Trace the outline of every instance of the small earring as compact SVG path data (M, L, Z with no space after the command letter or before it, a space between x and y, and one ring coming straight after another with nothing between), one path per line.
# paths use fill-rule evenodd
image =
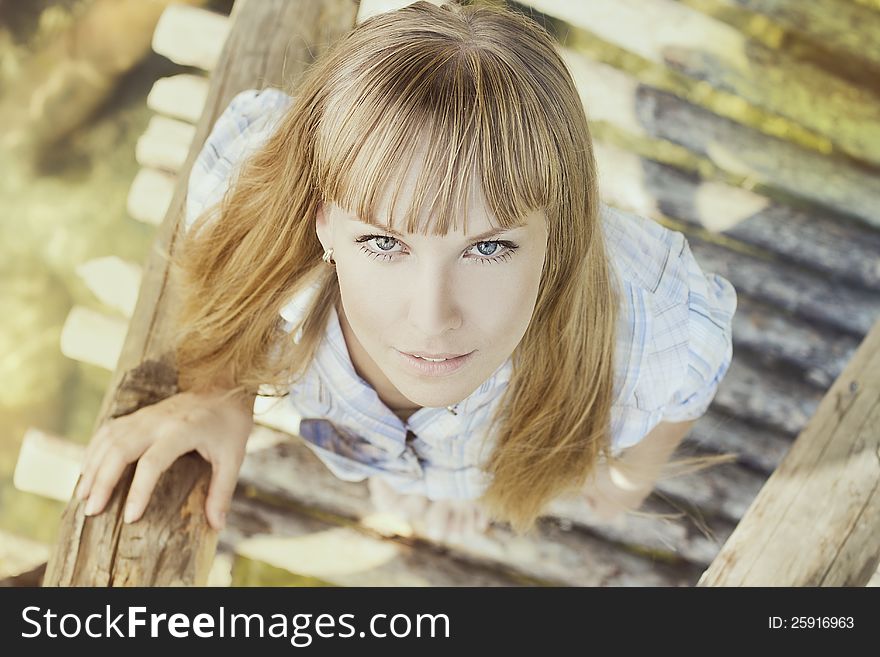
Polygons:
M325 250L321 260L335 267L336 263L332 258L333 250L332 248L328 250Z

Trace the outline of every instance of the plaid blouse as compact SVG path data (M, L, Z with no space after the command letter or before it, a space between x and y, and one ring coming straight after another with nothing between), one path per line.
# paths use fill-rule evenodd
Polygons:
M661 421L676 422L699 418L706 412L732 359L732 320L737 304L735 288L719 274L703 272L692 254L685 236L656 222L603 204L600 214L613 267L621 282L622 305L617 342L615 397L612 413L612 450L615 454L639 441ZM513 363L509 357L477 390L453 408L421 408L404 421L389 409L352 365L335 308L331 309L325 336L304 377L291 387L285 402L300 420L299 434L333 474L346 481L361 481L370 476L380 476L399 492L424 495L431 499L478 498L490 481L479 465L489 455L494 440L488 427L493 411L510 378ZM240 91L218 118L193 166L188 184L185 225L188 229L202 209L220 200L241 161L257 149L270 135L293 98L276 88ZM293 297L281 312L285 329L299 340L299 325L316 285Z

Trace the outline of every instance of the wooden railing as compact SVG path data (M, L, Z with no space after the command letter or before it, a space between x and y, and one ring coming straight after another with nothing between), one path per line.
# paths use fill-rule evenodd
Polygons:
M81 504L74 500L65 510L58 541L47 567L44 586L98 585L140 585L205 584L218 537L208 525L202 511L210 478L210 466L193 452L179 459L160 479L141 523L123 524L122 507L135 469L133 464L127 468L102 514L86 518ZM293 84L305 65L354 25L356 6L348 0L331 0L319 3L292 3L279 0L239 0L233 8L231 30L212 78L205 107L175 189L173 199L156 238L159 247L174 249L173 239L184 209L186 175L216 118L236 92L258 85ZM166 283L167 265L158 255L151 254L146 266L138 300L113 378L97 421L127 413L175 393L177 377L164 324L174 301Z

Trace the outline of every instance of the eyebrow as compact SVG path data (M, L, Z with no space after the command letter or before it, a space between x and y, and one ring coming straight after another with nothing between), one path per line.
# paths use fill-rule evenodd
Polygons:
M471 241L477 242L484 241L503 233L520 228L525 227L526 223L521 223L505 228L495 228L475 236L467 238ZM380 229L402 239L406 239L406 235L392 229L369 219L365 220L356 219L359 223L363 223Z

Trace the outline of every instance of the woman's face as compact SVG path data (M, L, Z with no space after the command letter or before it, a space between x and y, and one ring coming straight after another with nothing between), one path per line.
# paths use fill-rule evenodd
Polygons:
M469 234L450 231L447 235L395 234L373 226L332 203L320 208L315 226L324 249L332 248L341 292L340 322L353 365L360 376L373 386L382 401L392 410L455 405L471 394L512 354L528 327L535 304L546 250L546 218L544 212L532 212L522 226L492 235L484 235L493 229L486 209L481 203L469 207ZM433 364L403 355L415 352L431 355L466 354L451 371L430 374L418 365L433 368ZM412 194L412 187L402 189L392 226L402 234L403 214Z

